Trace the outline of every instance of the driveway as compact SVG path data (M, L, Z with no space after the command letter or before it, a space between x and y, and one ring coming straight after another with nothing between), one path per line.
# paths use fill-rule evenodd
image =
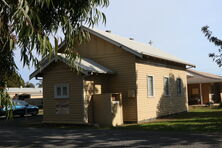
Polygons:
M218 134L206 133L202 134L185 132L157 132L129 130L111 129L78 129L44 128L34 128L22 126L23 122L25 123L33 121L34 122L39 122L42 118L43 117L39 116L34 117L15 118L13 121L5 121L4 119L0 119L0 146L3 147L176 147L174 148L182 147L192 147L194 148L199 147L203 148L208 147L216 147L214 148L222 147L222 136L219 132Z

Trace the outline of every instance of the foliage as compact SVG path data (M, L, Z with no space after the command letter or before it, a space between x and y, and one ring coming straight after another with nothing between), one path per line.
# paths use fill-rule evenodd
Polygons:
M135 129L161 131L192 131L200 132L198 131L207 132L222 132L222 128L221 126L222 122L222 118L221 113L222 115L222 109L217 107L212 108L208 107L195 107L188 112L170 116L155 120L151 122L142 124L136 124L126 125L118 128Z
M35 49L36 52L43 56L50 55L57 53L59 41L59 39L56 35L57 31L61 29L65 36L66 49L67 53L76 55L72 50L74 44L84 41L82 40L88 36L81 27L84 24L92 26L98 23L101 18L104 23L105 21L105 15L96 8L100 6L104 7L109 5L109 0L72 0L74 1L66 0L61 1L53 0L19 0L15 1L11 0L0 0L0 25L0 29L4 34L5 40L9 42L4 45L6 45L9 43L11 50L15 42L21 49L21 59L23 60L23 64L30 65L30 61L34 62L36 65L38 61L32 51ZM55 48L54 49L50 40L49 35L54 39ZM7 33L2 29L7 27Z
M36 85L39 87L37 88L42 88L43 87L42 82L42 80L40 80Z
M5 107L6 109L6 116L7 118L11 118L12 116L12 110L13 104L11 100L9 95L8 95L4 89L0 89L1 93L0 91L0 109Z
M26 82L24 86L28 88L35 88L35 85L34 84L30 82Z
M219 105L219 108L222 108L222 101Z
M216 53L210 53L209 56L210 57L214 58L213 59L218 65L220 68L222 65L222 52L221 54L222 48L222 40L212 35L212 31L209 30L209 26L204 26L203 28L202 26L202 31L205 35L209 41L210 42L211 42L216 46L218 47L218 52Z
M20 74L19 76L19 74L15 72L16 73L14 73L10 76L8 77L6 81L7 87L20 87L20 86L24 87L25 83L21 76Z
M66 46L65 50L70 61L74 61L78 54L73 48L75 44L79 44L85 40L83 39L89 38L89 35L82 29L81 25L92 26L97 25L100 20L105 23L105 15L98 8L109 6L109 0L64 0L60 1L56 0L0 0L0 69L1 67L0 76L0 93L5 93L6 81L7 77L11 76L15 73L17 68L13 56L13 51L17 46L21 51L21 59L24 65L30 66L31 64L38 65L38 59L36 55L39 55L43 57L56 54L59 48L59 44L61 41L61 37L56 34L60 29L65 37L63 42ZM50 41L50 36L52 40Z

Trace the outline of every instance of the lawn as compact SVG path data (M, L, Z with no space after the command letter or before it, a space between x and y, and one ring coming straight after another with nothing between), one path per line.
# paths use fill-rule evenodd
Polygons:
M211 107L196 107L194 108L190 108L190 111L186 113L176 114L178 115L173 115L169 117L162 118L148 123L140 124L133 124L125 125L119 128L130 129L140 129L145 130L166 131L189 131L218 132L222 132L222 108L215 107L209 108Z

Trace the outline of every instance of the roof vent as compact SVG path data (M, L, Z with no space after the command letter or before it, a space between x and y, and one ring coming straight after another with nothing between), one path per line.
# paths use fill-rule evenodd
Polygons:
M111 30L106 30L107 33L111 33Z
M153 45L153 41L151 40L147 43L151 46Z
M129 38L129 40L134 40L134 38Z

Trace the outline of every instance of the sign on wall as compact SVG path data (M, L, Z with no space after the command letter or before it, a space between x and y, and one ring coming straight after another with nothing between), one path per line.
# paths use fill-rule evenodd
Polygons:
M67 101L61 101L57 102L56 107L56 114L61 115L69 114L69 101L65 100Z

